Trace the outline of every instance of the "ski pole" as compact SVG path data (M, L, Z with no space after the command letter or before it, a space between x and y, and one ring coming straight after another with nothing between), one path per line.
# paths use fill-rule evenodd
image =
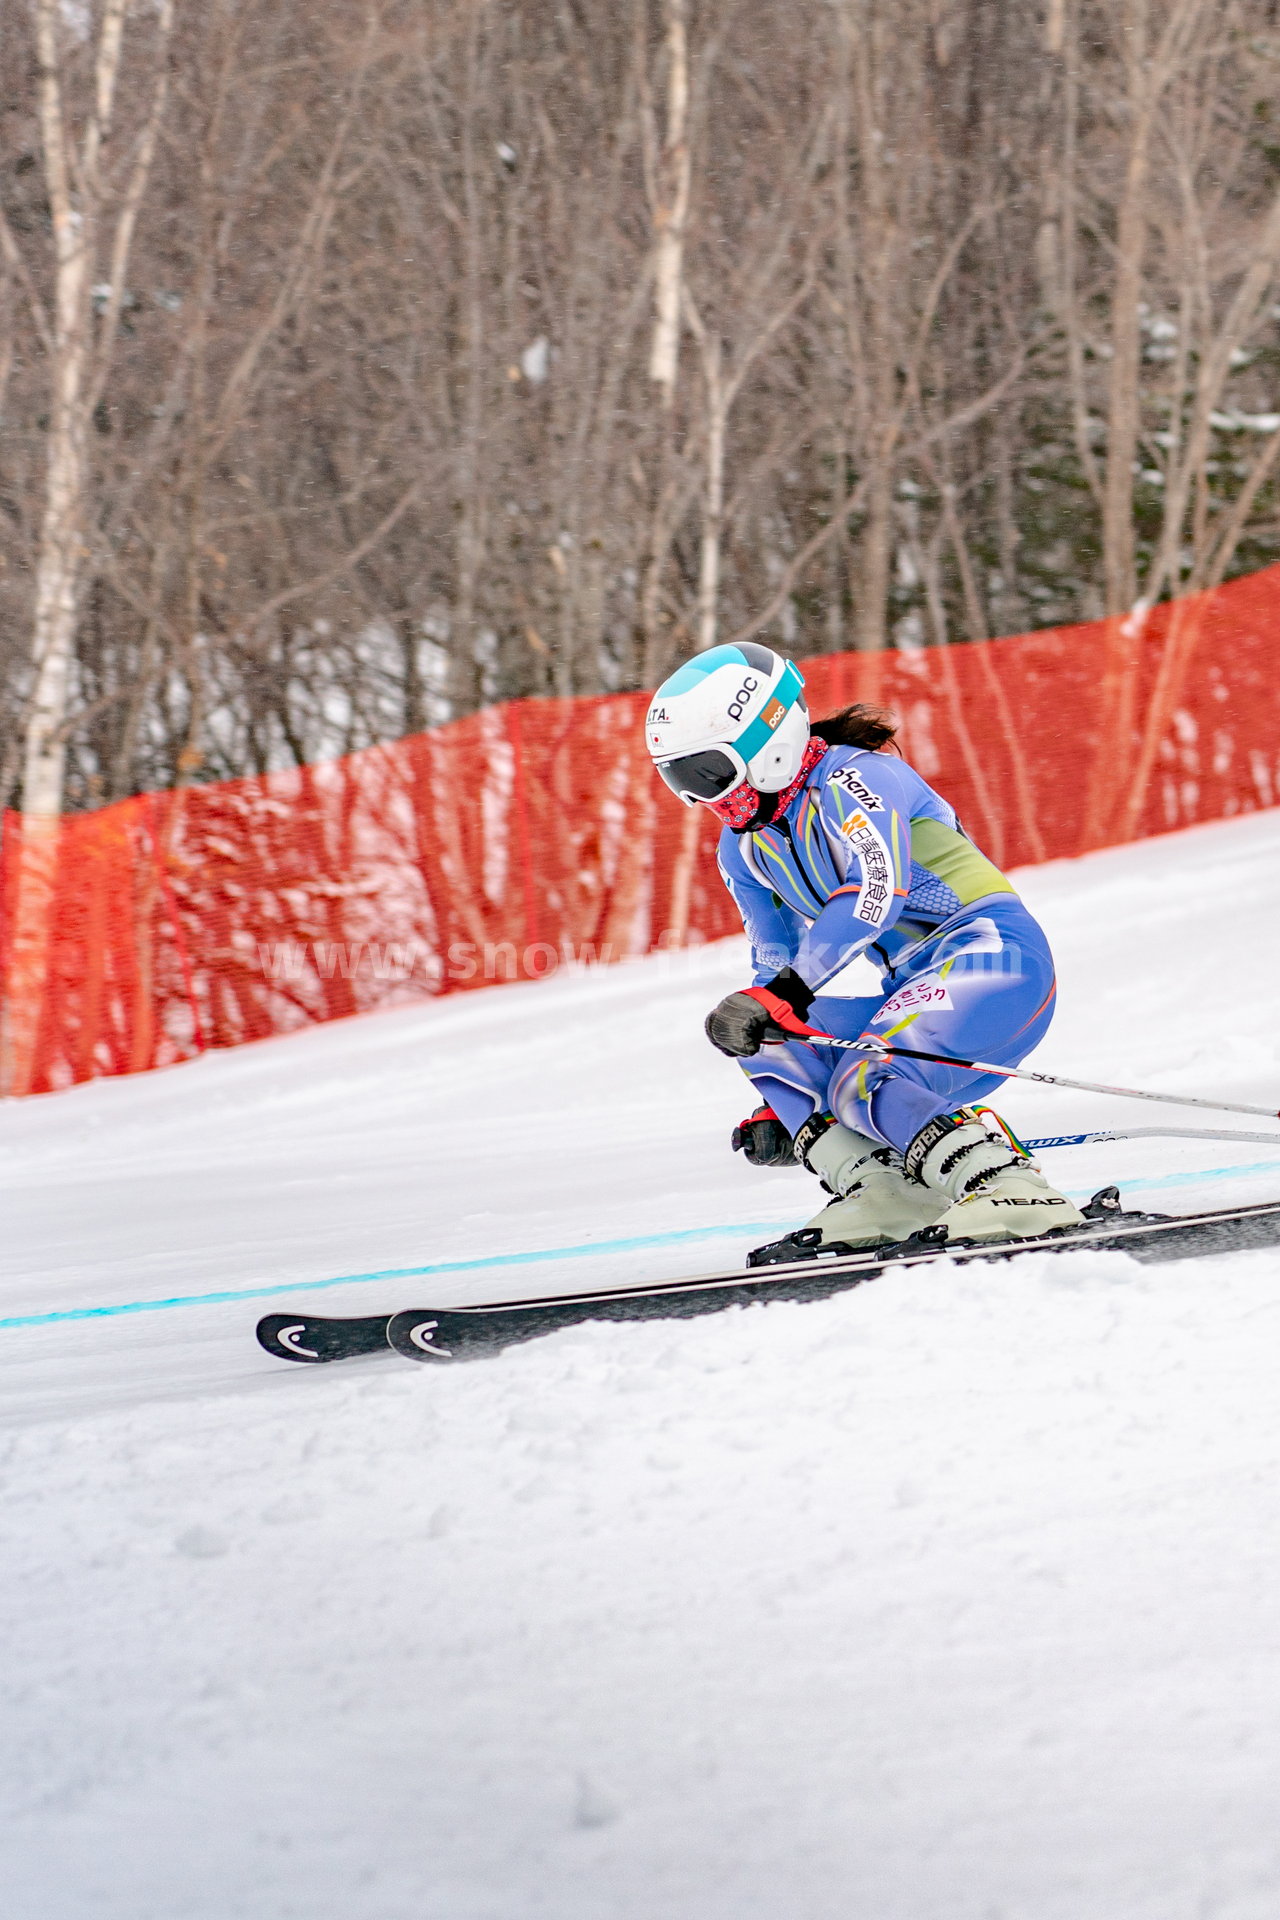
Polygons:
M1280 1148L1280 1134L1266 1134L1235 1130L1165 1127L1144 1127L1135 1129L1099 1130L1022 1140L1022 1144L1032 1151L1075 1145L1105 1143L1128 1140L1155 1138L1170 1138L1272 1145Z
M845 1040L815 1032L808 1036L822 1044L884 1056L903 1057L1006 1078L1012 1078L1079 1091L1265 1117L1271 1120L1280 1120L1280 1109L1273 1110L1255 1105L1227 1102L1076 1080L1061 1076L974 1060L967 1060L891 1045L875 1039Z

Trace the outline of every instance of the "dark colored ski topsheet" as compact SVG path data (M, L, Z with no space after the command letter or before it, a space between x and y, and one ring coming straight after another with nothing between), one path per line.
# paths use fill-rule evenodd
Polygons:
M385 1314L358 1318L326 1318L296 1313L269 1315L260 1320L256 1329L256 1337L265 1351L275 1357L305 1364L317 1364L364 1353L387 1350L386 1330L389 1316Z
M1280 1244L1280 1201L1179 1217L1119 1212L1110 1196L1098 1195L1090 1205L1095 1211L1084 1229L1015 1243L976 1243L946 1247L921 1245L838 1256L815 1256L724 1273L597 1292L526 1299L453 1309L419 1308L391 1316L327 1318L302 1313L269 1315L258 1323L257 1340L274 1357L311 1365L390 1348L416 1361L443 1363L478 1358L582 1322L692 1317L771 1299L817 1301L870 1280L891 1268L945 1258L955 1261L1007 1259L1027 1251L1067 1252L1084 1247L1125 1251L1142 1262L1164 1261Z
M814 1258L740 1272L599 1293L499 1303L471 1308L410 1310L391 1317L386 1334L388 1344L405 1357L430 1364L475 1359L583 1322L692 1317L768 1300L810 1301L827 1298L901 1266L913 1266L944 1258L955 1261L1007 1259L1032 1250L1061 1253L1084 1248L1123 1251L1144 1262L1164 1261L1280 1244L1280 1201L1192 1216L1163 1217L1103 1209L1081 1229L1014 1243L916 1246L829 1258Z

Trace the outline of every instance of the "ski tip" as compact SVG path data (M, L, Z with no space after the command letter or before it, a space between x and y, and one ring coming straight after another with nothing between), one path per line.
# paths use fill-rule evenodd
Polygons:
M433 1309L407 1310L392 1316L387 1325L386 1337L388 1345L403 1357L426 1363L449 1363L456 1358L456 1348L450 1344L450 1334L444 1323L454 1317Z
M257 1324L256 1335L259 1344L266 1352L274 1357L304 1364L317 1364L325 1357L317 1347L308 1344L308 1329L305 1322L294 1316L276 1314L263 1317Z
M305 1365L323 1364L360 1354L386 1350L387 1315L349 1319L329 1319L310 1317L296 1313L267 1315L257 1322L256 1337L259 1344L271 1357Z

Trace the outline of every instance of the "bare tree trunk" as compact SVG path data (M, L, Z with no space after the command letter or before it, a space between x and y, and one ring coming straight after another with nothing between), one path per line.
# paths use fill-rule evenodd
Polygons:
M463 373L464 387L457 475L456 573L451 694L455 712L468 712L480 702L480 671L476 653L476 606L482 550L480 483L484 369L483 236L480 231L481 209L476 174L475 119L478 108L479 79L478 72L482 6L478 3L471 9L466 60L467 75L462 144L464 234L464 264L460 296L464 304L465 361ZM566 691L562 678L565 663L561 655L556 661L560 692Z
M1046 17L1045 36L1046 50L1056 54L1062 50L1065 22L1065 0L1049 0Z
M1134 472L1141 420L1141 296L1150 218L1149 150L1157 112L1207 0L1177 0L1163 16L1156 48L1148 48L1149 0L1126 0L1123 31L1129 130L1125 172L1116 221L1116 259L1111 300L1106 463L1102 502L1104 598L1110 621L1102 679L1103 723L1090 774L1085 817L1084 846L1107 844L1122 827L1136 742L1138 691L1148 604L1136 598Z
M657 167L656 199L653 211L655 321L649 365L650 379L660 387L664 409L673 407L676 392L682 300L684 247L691 181L691 158L688 134L689 73L685 0L666 0L667 110L662 150Z
M996 533L1001 581L996 626L999 633L1017 633L1023 631L1026 624L1025 605L1018 587L1018 551L1021 541L1021 534L1017 525L1012 436L1009 431L1006 413L1003 409L996 416L993 433L994 444Z
M67 69L60 39L67 29L57 0L34 0L40 134L53 240L53 311L48 333L50 371L49 414L43 511L35 582L33 636L34 688L25 731L19 878L11 938L0 1071L0 1088L22 1094L32 1085L41 1007L47 977L66 755L65 730L75 646L79 588L85 551L89 424L111 365L135 224L148 179L167 92L167 48L173 21L173 0L160 0L156 18L157 69L146 117L136 135L130 167L119 186L108 181L106 165L120 72L127 0L105 0L92 64L92 96L78 144L68 124ZM107 262L99 265L99 239L115 204ZM103 301L99 339L93 340L94 297Z
M766 246L734 303L741 315L731 369L726 375L724 343L716 330L704 323L692 294L686 289L682 309L699 347L704 379L706 420L706 440L697 614L697 645L701 651L715 644L718 628L722 538L725 519L725 473L728 420L750 372L769 343L793 317L812 289L815 267L813 252L791 289L774 303L769 298L785 267L795 228L805 205L802 194L813 173L813 153L808 144L795 169L791 191L780 196L785 211L769 224Z
M1174 712L1183 697L1186 677L1205 624L1205 606L1199 590L1217 583L1259 487L1271 470L1280 447L1280 432L1273 430L1268 444L1248 474L1236 504L1208 529L1205 478L1212 414L1220 403L1232 361L1269 299L1280 256L1280 196L1276 197L1247 269L1215 334L1200 343L1199 365L1190 427L1185 445L1172 447L1165 490L1166 516L1163 541L1154 563L1150 598L1173 570L1183 531L1188 499L1194 497L1191 570L1187 596L1174 602L1150 696L1146 701L1135 755L1125 762L1126 786L1116 836L1124 841L1136 834L1160 750Z
M1164 97L1211 0L1177 0L1161 15L1159 40L1149 49L1150 0L1124 0L1123 43L1129 135L1124 179L1116 219L1115 268L1111 297L1106 469L1103 488L1103 560L1105 605L1108 614L1123 614L1133 606L1137 594L1133 477L1141 421L1141 313L1144 266L1150 222L1150 145Z
M26 731L23 795L23 814L36 819L56 818L61 813L65 752L64 723L68 704L85 533L84 518L89 418L102 390L110 364L136 218L148 178L167 90L166 49L173 22L173 0L162 0L157 14L158 68L148 118L139 135L133 165L118 198L98 346L93 352L92 312L98 242L111 193L103 173L120 71L126 0L106 0L94 59L94 100L78 150L67 125L58 0L35 0L40 126L54 247L54 296L45 500L36 577L34 635L35 688Z
M722 351L720 339L713 334L705 343L703 356L707 410L707 439L705 491L701 537L698 609L698 649L705 650L716 645L724 490L725 447L728 405L722 373Z
M1078 212L1076 198L1077 147L1079 108L1079 48L1074 19L1065 46L1063 146L1060 181L1061 218L1060 263L1060 297L1067 352L1067 378L1076 451L1084 478L1097 505L1102 505L1102 480L1092 445L1091 424L1086 395L1084 346L1077 286L1078 254Z
M662 140L658 147L649 85L646 47L642 33L636 54L645 124L646 171L653 232L651 264L655 314L648 369L650 381L660 390L661 410L657 464L640 600L643 638L643 675L651 683L666 672L670 654L662 583L683 504L683 488L677 462L675 405L678 385L679 343L683 314L684 252L691 184L690 93L686 0L665 0L666 111Z
M1105 605L1108 614L1126 614L1136 593L1134 562L1133 468L1139 425L1139 377L1141 360L1140 305L1148 218L1147 181L1150 140L1155 101L1146 43L1149 0L1125 0L1124 41L1129 76L1128 93L1131 121L1126 170L1117 218L1115 275L1111 303L1111 349L1107 413L1107 454L1103 493L1103 560Z
M66 709L74 638L85 479L85 424L82 406L91 320L87 273L96 240L100 187L98 171L102 139L107 132L118 69L125 0L106 0L96 62L96 101L86 134L80 205L75 204L72 154L65 120L56 0L37 0L35 13L41 131L55 259L54 326L44 511L36 579L34 619L35 690L26 732L23 813L36 818L56 817L61 810L65 745L60 731Z
M867 369L864 391L865 416L862 425L862 455L867 486L864 522L858 542L858 593L855 611L855 645L859 651L880 650L885 644L893 536L894 459L901 422L896 385L901 316L893 315L896 241L884 161L883 21L867 0L845 0L843 22L850 35L851 80L857 107L857 132L862 180L864 258L862 277L865 307L862 339Z

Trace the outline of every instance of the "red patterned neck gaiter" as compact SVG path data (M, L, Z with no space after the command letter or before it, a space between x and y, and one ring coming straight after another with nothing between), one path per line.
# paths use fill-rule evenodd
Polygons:
M745 781L720 800L706 803L721 822L736 831L742 831L753 821L763 799L767 802L773 796L763 796ZM828 749L828 742L812 736L806 747L799 770L793 780L776 798L766 820L755 824L771 824L785 812Z
M720 799L705 803L721 822L735 830L743 830L758 810L761 795L748 783L744 782Z

